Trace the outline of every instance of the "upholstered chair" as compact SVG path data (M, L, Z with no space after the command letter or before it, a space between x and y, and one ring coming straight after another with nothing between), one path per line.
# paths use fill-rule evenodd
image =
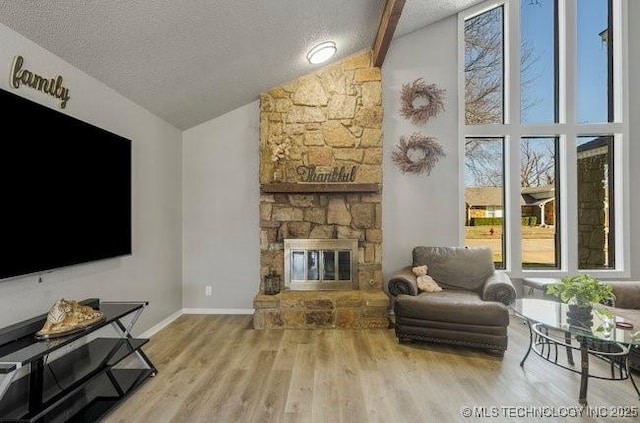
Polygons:
M507 306L515 300L516 292L510 279L504 272L495 270L491 250L483 247L475 248L449 247L421 247L414 247L412 265L401 270L389 279L386 288L394 301L395 323L395 332L400 342L419 341L451 344L485 349L495 355L502 356L507 348L507 329L509 322L509 311ZM412 266L428 265L428 274L444 289L439 292L419 292L416 278L412 272Z

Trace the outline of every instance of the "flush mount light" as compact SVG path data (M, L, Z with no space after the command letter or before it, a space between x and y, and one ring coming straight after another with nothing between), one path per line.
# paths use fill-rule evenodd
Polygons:
M312 64L316 64L324 62L334 55L337 50L335 42L331 41L325 41L315 46L307 53L307 57L308 61Z

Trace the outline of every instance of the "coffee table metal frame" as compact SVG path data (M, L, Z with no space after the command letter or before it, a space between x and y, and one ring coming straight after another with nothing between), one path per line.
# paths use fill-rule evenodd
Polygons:
M636 392L640 398L640 391L628 367L628 357L630 350L629 344L610 340L595 336L590 332L578 328L566 329L549 325L523 313L518 307L513 307L514 313L524 319L529 329L530 340L528 348L519 366L524 367L525 362L532 351L545 360L557 366L581 375L579 401L582 405L587 403L588 377L606 380L623 380L630 379ZM593 356L610 364L610 376L606 376L589 373L589 356ZM574 368L573 351L580 351L581 365L579 370ZM563 348L566 352L568 365L564 365L559 359L559 351ZM520 299L516 301L538 301L551 302L545 300ZM572 342L574 336L580 347L575 346Z

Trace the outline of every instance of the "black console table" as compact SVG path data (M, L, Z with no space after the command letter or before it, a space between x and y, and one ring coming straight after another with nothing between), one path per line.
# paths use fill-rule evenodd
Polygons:
M158 372L140 348L149 340L132 338L130 332L148 302L101 302L94 299L80 302L99 310L106 316L104 320L79 332L62 337L41 341L35 340L34 333L44 325L46 314L0 330L0 422L94 422L104 415L147 379Z

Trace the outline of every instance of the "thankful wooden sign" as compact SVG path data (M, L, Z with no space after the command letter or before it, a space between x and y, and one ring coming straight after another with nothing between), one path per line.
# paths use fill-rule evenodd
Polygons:
M314 165L310 165L306 166L298 166L296 170L299 177L300 182L311 183L353 183L356 178L357 166L353 166L350 170L346 169L345 166L339 167L334 167L330 169L319 169Z
M52 78L46 78L28 69L24 68L24 58L21 56L15 56L11 69L10 81L13 88L17 89L22 85L26 86L49 95L60 100L60 108L64 109L67 103L70 98L69 93L69 89L63 86L63 78L60 74Z

